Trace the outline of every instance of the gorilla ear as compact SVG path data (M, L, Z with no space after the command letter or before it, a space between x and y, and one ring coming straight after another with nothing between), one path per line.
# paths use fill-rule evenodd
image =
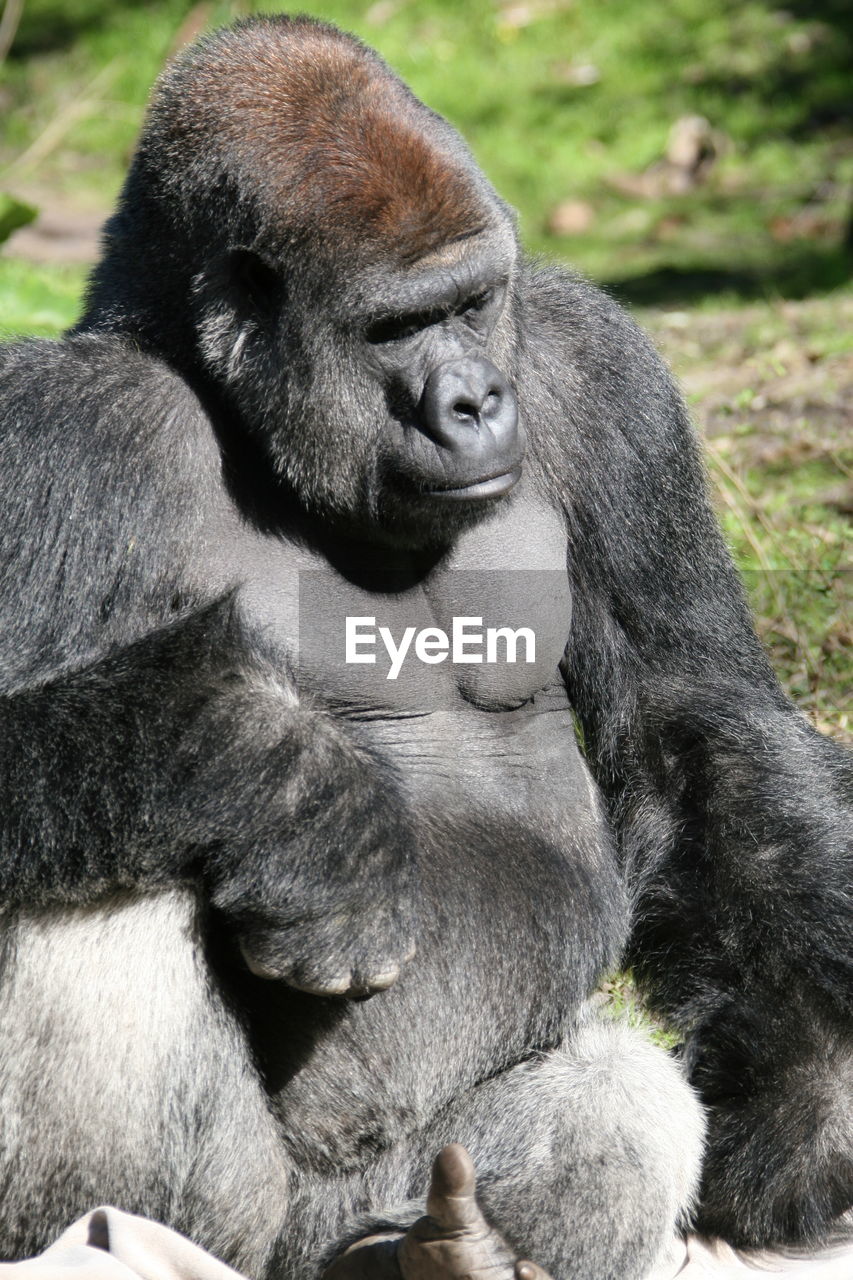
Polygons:
M253 251L237 247L207 262L192 282L192 298L201 355L208 367L220 377L232 378L238 373L246 355L247 343L253 347L254 359L258 358L258 341L273 334L284 303L285 288L283 280L273 267Z
M253 312L257 315L268 315L282 306L283 282L279 273L259 255L251 250L239 248L230 251L226 256L225 269L231 289L242 304L240 310Z

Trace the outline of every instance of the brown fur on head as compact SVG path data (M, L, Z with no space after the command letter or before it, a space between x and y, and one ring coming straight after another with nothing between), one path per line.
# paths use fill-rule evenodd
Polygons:
M148 131L176 158L175 171L185 198L198 198L200 185L193 184L194 161L205 169L203 185L209 189L211 163L225 183L262 208L265 226L286 237L309 227L315 247L319 238L332 245L339 236L359 246L364 257L396 258L401 265L418 260L446 243L475 234L494 221L494 194L477 175L463 145L445 123L428 111L372 51L341 31L306 19L279 18L252 21L212 35L181 56L162 78L155 94Z

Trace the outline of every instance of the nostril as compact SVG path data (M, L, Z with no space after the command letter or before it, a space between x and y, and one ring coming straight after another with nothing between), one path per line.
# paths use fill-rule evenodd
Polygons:
M471 419L478 421L482 418L488 418L498 412L502 401L501 390L493 387L488 389L482 397L476 394L460 397L453 402L451 409L452 413L459 419Z
M482 408L472 400L457 400L452 406L452 411L455 416L459 418L476 420L479 416Z

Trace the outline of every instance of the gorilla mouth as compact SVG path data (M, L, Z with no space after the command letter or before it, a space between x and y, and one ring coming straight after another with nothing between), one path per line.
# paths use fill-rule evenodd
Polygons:
M502 496L512 490L522 476L522 466L519 464L511 470L478 480L463 486L427 490L424 495L428 498L443 501L488 499Z

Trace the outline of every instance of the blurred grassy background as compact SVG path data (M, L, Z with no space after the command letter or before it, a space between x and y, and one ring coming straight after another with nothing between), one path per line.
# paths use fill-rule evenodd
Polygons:
M523 240L532 251L568 261L614 291L653 332L681 379L706 442L720 514L756 607L760 630L791 693L822 728L846 737L853 733L853 566L850 555L853 502L853 27L850 0L792 0L783 7L757 0L669 0L664 6L637 0L373 0L308 1L299 8L343 25L379 49L424 100L457 124L498 189L519 209ZM75 317L97 226L118 191L151 83L168 56L202 30L248 13L281 9L282 5L174 0L5 0L6 32L14 35L0 72L0 229L26 217L21 201L40 211L39 221L9 237L0 261L0 327L7 333L56 334Z

